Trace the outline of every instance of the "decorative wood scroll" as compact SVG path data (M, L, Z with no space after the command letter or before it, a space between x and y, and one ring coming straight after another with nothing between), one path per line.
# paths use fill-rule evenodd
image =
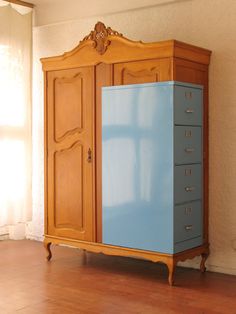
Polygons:
M107 27L101 22L97 22L95 26L93 31L89 32L91 33L85 37L84 38L81 42L88 41L86 40L90 40L94 41L94 47L97 51L98 53L102 55L103 54L106 52L107 48L110 44L110 40L108 38L109 35L123 37L123 35L113 30L109 27Z

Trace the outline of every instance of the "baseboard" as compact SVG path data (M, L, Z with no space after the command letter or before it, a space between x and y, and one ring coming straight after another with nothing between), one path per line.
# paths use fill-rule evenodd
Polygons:
M207 265L207 271L221 273L231 275L236 275L236 268L228 268L219 266L211 265Z
M0 241L7 240L9 239L9 234L8 233L6 234L1 234L0 237Z
M236 268L232 268L219 266L213 265L208 262L206 262L206 267L207 271L211 272L215 272L225 274L232 275L236 275ZM182 262L178 264L179 266L189 268L199 269L200 262L200 258L198 257L197 257L191 261Z
M43 242L44 238L43 236L38 236L31 234L27 234L26 239L31 240L38 241L39 242Z
M3 226L5 227L0 227L0 240L5 240L9 239L9 230L8 226Z

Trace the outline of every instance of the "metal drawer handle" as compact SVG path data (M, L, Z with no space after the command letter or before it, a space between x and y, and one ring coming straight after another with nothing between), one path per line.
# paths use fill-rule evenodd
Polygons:
M192 153L196 150L193 148L185 148L185 152L188 153Z
M87 162L91 163L92 161L92 152L90 148L89 147L88 153Z
M190 168L186 169L185 170L185 176L191 176L192 174L192 169Z
M189 231L193 229L193 225L186 225L185 228L186 231Z
M184 111L187 113L194 113L194 109L188 108Z
M185 98L188 99L192 99L192 92L185 92Z
M195 187L193 186L189 186L191 187L185 187L185 191L187 192L191 192L195 190Z
M190 130L185 130L185 137L192 137L192 131Z
M190 215L192 211L192 207L185 207L185 213L186 215Z

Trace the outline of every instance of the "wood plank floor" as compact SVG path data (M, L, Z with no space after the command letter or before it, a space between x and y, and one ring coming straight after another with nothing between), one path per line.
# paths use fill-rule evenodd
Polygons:
M98 254L87 253L86 263L80 250L66 247L52 246L53 257L51 262L46 262L44 249L41 242L23 240L25 241L0 241L0 250L1 254L0 265L0 314L16 313L23 314L65 314L69 313L104 314L153 314L170 314L174 313L183 314L214 314L219 313L236 314L236 277L208 272L203 275L197 270L178 268L176 275L176 286L170 287L167 283L167 271L165 266L144 261L118 257L111 257Z

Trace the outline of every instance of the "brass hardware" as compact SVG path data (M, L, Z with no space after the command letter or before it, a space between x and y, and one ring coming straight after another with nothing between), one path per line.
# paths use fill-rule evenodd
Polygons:
M192 211L192 207L185 207L185 213L186 215L190 215Z
M89 147L87 160L90 164L92 161L92 152L90 148Z
M190 108L188 108L184 111L187 113L194 113L194 110Z
M190 168L186 169L185 170L185 176L191 176L192 174L192 169Z
M187 192L191 192L195 190L195 187L193 186L191 187L185 187L185 191Z
M185 228L186 231L189 231L193 229L193 225L186 225Z
M193 148L185 148L185 152L188 153L192 153L196 150Z
M190 130L185 130L185 137L192 137L192 131Z
M185 98L188 99L192 99L192 92L185 92Z

